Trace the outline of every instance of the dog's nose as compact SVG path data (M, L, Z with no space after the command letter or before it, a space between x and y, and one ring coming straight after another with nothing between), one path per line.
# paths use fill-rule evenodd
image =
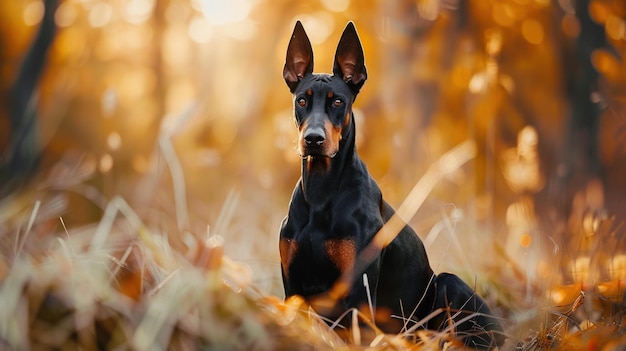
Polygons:
M325 140L325 134L323 129L321 128L310 128L305 132L304 139L305 143L308 145L316 145L318 146L322 145Z

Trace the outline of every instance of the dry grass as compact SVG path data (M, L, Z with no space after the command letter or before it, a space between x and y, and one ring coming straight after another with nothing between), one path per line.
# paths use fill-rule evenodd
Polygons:
M334 347L338 341L330 335L322 336L325 329L316 317L299 312L299 307L290 302L283 304L279 299L260 295L252 284L252 274L247 266L233 261L224 256L220 237L197 238L187 233L187 246L183 252L176 252L170 245L167 238L141 222L123 199L118 197L111 201L100 224L65 233L52 231L42 236L31 228L37 221L37 205L33 210L27 230L17 230L20 235L3 233L2 273L0 327L3 349L126 349L145 350L174 349L191 350L207 347L213 349L271 350L298 348L301 344L323 349ZM4 202L3 213L13 203Z
M298 298L292 298L287 301L261 293L253 283L252 271L247 265L233 261L224 255L222 237L215 236L199 238L186 232L185 247L182 253L174 250L166 237L145 225L122 198L116 197L110 202L100 223L68 232L35 233L33 228L38 226L37 211L42 207L36 201L31 213L19 211L16 215L31 219L24 231L18 229L18 235L3 233L2 280L0 291L0 332L3 349L19 350L76 349L154 350L167 349L192 350L200 349L237 350L351 349L357 347L342 340L327 324ZM370 344L378 349L408 349L416 346L400 336L380 335ZM420 332L418 336L428 346L445 336ZM352 336L358 339L359 328L355 318L356 326ZM59 218L59 227L65 229L63 220ZM14 202L2 204L10 207Z
M430 332L413 328L399 335L368 334L358 326L369 318L353 312L354 326L345 341L335 332L341 327L327 324L297 297L285 301L258 288L254 271L248 265L228 258L224 252L224 236L191 232L182 228L188 219L183 185L179 179L174 196L174 212L156 221L151 216L138 213L123 197L117 196L106 202L83 186L77 187L89 174L89 167L74 167L73 177L54 175L38 182L36 189L18 192L0 202L0 343L0 348L12 350L84 349L141 350L194 350L198 349L231 350L310 350L341 349L418 350L457 349L462 347L448 332ZM567 286L547 288L548 292L566 295L562 308L540 297L547 295L544 286L528 286L524 270L501 250L501 256L494 261L512 268L508 271L491 269L488 280L476 287L504 318L509 340L503 349L534 350L620 350L625 347L623 289L617 281L617 297L608 298L595 287ZM465 144L436 164L399 209L399 215L406 220L412 217L437 181L471 157L474 151L472 144ZM66 195L71 187L102 207L103 217L98 223L68 228L61 214L68 205ZM215 232L224 233L236 209L236 196L231 194L222 208ZM532 294L534 306L524 302L529 290ZM174 156L167 161L171 170L177 168Z

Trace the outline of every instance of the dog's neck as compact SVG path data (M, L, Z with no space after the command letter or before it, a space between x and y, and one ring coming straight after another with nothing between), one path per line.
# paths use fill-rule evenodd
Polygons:
M357 168L357 165L361 162L356 151L355 142L355 128L354 117L351 112L351 119L349 128L344 135L339 145L339 150L333 158L325 157L306 157L302 159L302 172L301 185L305 200L312 208L323 208L330 204L334 196L337 192L344 177L354 171L357 171L348 168Z

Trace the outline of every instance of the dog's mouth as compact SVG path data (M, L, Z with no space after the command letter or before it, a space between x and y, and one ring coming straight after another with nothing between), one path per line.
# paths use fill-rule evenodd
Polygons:
M339 150L335 150L328 154L322 151L310 150L311 151L305 150L304 152L300 152L300 156L302 159L317 158L326 158L330 159L334 158L337 154Z
M326 158L330 159L334 158L337 154L339 150L338 143L333 143L328 141L318 144L311 144L307 145L304 141L301 141L298 150L299 155L304 159L310 158L319 159Z

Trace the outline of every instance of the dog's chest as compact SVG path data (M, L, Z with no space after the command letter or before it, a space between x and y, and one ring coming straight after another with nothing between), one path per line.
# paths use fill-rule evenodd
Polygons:
M323 225L329 221L321 222L311 222L299 230L290 233L284 232L280 240L280 253L283 272L289 280L294 288L298 287L294 293L305 295L310 295L324 291L334 283L340 274L353 267L357 251L357 247L354 238L348 237L338 237L333 235L330 225ZM288 227L282 230L289 231Z

